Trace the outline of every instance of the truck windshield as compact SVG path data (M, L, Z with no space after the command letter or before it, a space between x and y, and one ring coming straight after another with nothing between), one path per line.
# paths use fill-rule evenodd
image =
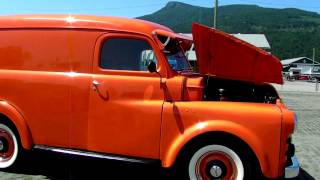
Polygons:
M164 52L167 58L168 62L173 70L180 72L185 71L192 71L192 69L185 55L183 50L177 41L172 41L165 47L165 51Z

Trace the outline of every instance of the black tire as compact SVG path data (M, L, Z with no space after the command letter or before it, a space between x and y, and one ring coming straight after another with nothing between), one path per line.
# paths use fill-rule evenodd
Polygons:
M203 142L198 142L194 144L189 144L187 148L180 155L177 160L177 164L176 168L180 179L230 179L230 177L236 180L240 179L251 180L258 179L262 179L260 168L255 159L250 152L246 146L240 143L228 140L229 141L223 141L219 141Z
M313 82L317 82L317 78L316 77L312 77L311 80Z

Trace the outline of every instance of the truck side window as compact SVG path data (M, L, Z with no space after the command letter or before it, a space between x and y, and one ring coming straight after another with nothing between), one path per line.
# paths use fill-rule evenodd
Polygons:
M151 47L147 41L135 39L115 38L114 39L110 39L104 42L101 53L100 67L104 69L119 70L142 71L147 71L147 66L149 61L153 61L157 64L157 60Z

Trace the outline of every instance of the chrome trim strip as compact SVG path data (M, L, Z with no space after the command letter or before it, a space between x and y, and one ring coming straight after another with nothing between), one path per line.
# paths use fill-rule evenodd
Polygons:
M100 153L85 151L71 149L61 148L52 147L40 145L36 145L35 144L34 149L49 151L59 153L68 154L72 155L90 157L95 158L112 160L129 162L146 164L150 164L158 162L160 160L152 159L146 159L140 158L142 159L128 157L113 155L104 154Z
M4 144L0 138L0 150L1 152L4 148Z
M299 171L300 167L298 160L296 156L292 156L294 157L291 157L292 163L292 165L285 168L285 178L293 178L298 176L299 175Z

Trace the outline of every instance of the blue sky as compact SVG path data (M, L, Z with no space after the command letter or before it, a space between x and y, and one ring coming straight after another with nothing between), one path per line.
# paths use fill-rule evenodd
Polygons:
M0 15L18 14L51 13L76 14L83 14L104 15L113 16L132 17L136 17L154 12L158 10L168 2L167 0L119 0L115 1L111 0L93 0L89 1L79 0L0 0ZM320 0L219 0L219 5L240 4L256 4L260 6L267 7L282 8L293 7L316 12L320 13ZM181 0L181 2L207 7L212 7L214 0Z

